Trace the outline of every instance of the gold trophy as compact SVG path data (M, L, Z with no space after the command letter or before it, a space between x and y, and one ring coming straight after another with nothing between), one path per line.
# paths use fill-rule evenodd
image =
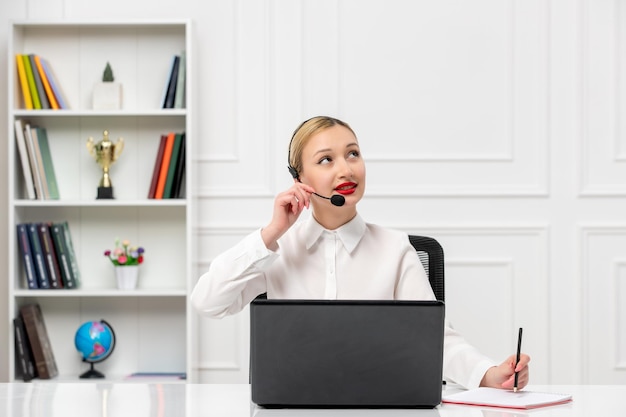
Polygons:
M109 132L105 130L101 141L94 143L93 137L89 137L86 145L89 152L100 166L103 170L103 176L99 184L97 192L97 199L113 199L113 189L109 174L110 167L119 157L124 147L124 142L121 136L115 144L112 143L109 138Z

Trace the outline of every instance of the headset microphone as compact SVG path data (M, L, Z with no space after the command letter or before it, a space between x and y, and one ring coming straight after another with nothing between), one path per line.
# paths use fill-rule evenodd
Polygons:
M323 199L325 199L330 200L331 204L336 205L334 206L340 207L344 205L345 203L345 199L342 195L336 194L335 194L330 197L323 196L315 192L311 193ZM290 165L289 164L288 169L293 178L300 182L299 174L298 173L296 169Z
M331 204L336 205L334 206L340 207L344 205L345 203L345 199L342 195L336 194L335 194L330 197L326 197L314 192L313 194L317 196L325 199L330 200Z

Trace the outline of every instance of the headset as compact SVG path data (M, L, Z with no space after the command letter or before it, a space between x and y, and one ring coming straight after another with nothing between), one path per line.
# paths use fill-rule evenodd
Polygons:
M299 182L301 182L299 174L295 167L292 166L290 162L291 160L291 151L292 143L295 137L295 136L304 125L311 120L320 116L317 116L306 120L299 125L295 130L289 143L288 156L288 164L287 168L292 177ZM323 196L315 192L312 193L317 196L330 201L334 206L340 207L345 204L345 197L339 194L335 194L330 197Z

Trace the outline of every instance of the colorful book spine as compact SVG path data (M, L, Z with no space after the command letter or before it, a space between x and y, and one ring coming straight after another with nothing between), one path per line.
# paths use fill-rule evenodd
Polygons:
M49 102L51 108L55 110L60 108L53 92L48 79L41 63L41 59L38 55L34 55L35 65L36 63L37 70L41 79L46 96Z
M177 77L176 87L174 103L174 108L185 108L185 95L186 87L185 89L186 77L186 52L183 50L180 55L179 61L179 65Z
M55 223L50 226L50 230L52 237L56 254L58 259L59 267L64 288L69 289L76 289L76 281L74 275L67 244L65 240L64 227L62 223Z
M39 174L39 180L41 184L42 190L43 199L49 199L50 197L47 178L40 146L37 129L29 125L26 125L25 130L25 134L30 135L32 142L36 164L37 164L37 170Z
M39 165L37 159L34 141L32 136L31 131L30 125L27 123L23 125L23 132L25 139L26 145L28 152L33 179L34 186L37 199L41 200L45 199L45 195L43 189L42 176L39 170Z
M161 199L163 198L169 164L171 159L172 152L175 139L175 133L169 132L167 138L163 158L161 166L155 195L155 199Z
M60 84L57 79L48 61L42 58L41 63L43 69L59 107L61 109L69 109L69 105L61 88Z
M21 54L16 54L15 58L16 58L17 71L21 89L24 104L24 108L29 110L33 108L33 103L32 98L29 87L29 82L25 70L23 58Z
M35 129L41 155L42 162L45 174L45 178L48 191L48 199L59 199L60 195L53 162L46 130L45 128L37 127Z
M15 129L15 134L17 146L20 157L20 161L25 182L25 185L28 199L36 199L36 195L34 185L34 180L29 158L29 154L24 133L22 120L16 119L14 123Z
M185 168L186 160L185 162L186 154L186 139L186 134L182 133L182 139L181 148L176 166L176 170L174 178L174 183L171 198L180 198L184 197L182 193L182 185L184 180Z
M26 279L27 288L31 289L35 289L39 288L33 255L31 247L27 228L27 224L16 224L18 244L23 262Z
M173 63L169 78L167 87L167 91L163 105L164 109L174 108L175 97L176 91L176 85L178 77L178 73L180 62L180 58L177 54L173 59Z
M23 62L27 79L28 81L29 89L32 99L34 109L42 109L41 103L39 97L33 73L33 68L32 70L30 59L28 55L22 55Z
M19 315L13 319L16 363L16 375L21 378L24 382L28 382L37 376L36 369L25 326L21 316Z
M56 253L50 231L49 225L45 223L38 223L38 230L45 259L51 288L54 289L59 289L63 288L61 274Z
M174 144L170 161L168 166L165 186L163 194L163 198L167 199L172 198L172 192L174 181L176 166L180 152L183 137L181 133L177 133L175 136Z
M45 259L36 223L31 223L27 225L29 240L30 243L37 275L38 288L43 289L50 289L50 284L47 268L45 263Z
M62 228L67 249L67 252L69 259L73 277L74 277L75 287L76 288L80 287L80 272L76 255L74 250L73 243L68 222L66 221L59 224Z
M39 304L27 304L20 307L20 314L25 326L37 371L39 379L50 379L58 375L58 371L47 330L41 309Z
M27 56L29 57L31 68L40 103L42 109L50 109L50 105L40 76L36 66L35 57L34 53Z
M148 199L154 199L155 197L158 180L166 142L167 140L167 135L161 135L154 166L153 171L150 187L148 194Z

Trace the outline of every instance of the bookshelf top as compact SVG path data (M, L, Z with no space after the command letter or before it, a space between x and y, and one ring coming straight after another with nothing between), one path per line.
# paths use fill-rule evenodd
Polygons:
M14 20L10 22L13 27L74 27L121 27L125 26L127 27L176 26L186 26L191 23L191 19L150 19L134 20L130 19L114 20L99 20L96 19L92 20L31 20Z

